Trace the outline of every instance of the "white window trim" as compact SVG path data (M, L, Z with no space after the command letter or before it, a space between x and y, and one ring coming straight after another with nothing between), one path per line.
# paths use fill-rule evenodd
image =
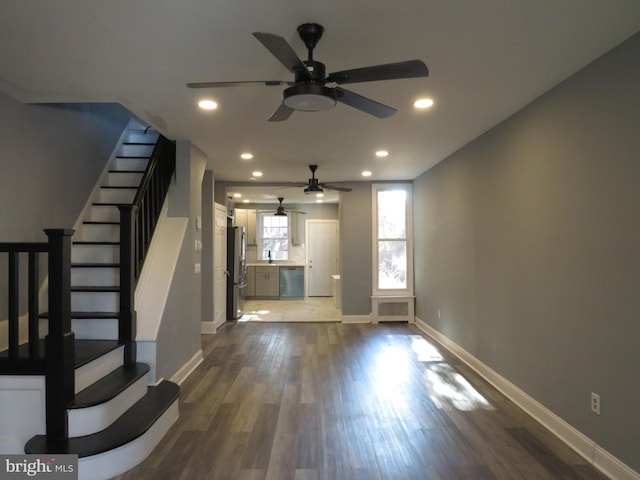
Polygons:
M256 248L256 254L258 260L267 260L262 258L261 259L264 248L264 224L263 220L264 216L271 215L266 212L257 212L256 217ZM288 237L287 240L288 244L287 246L288 256L287 260L291 259L293 245L291 239L291 219L290 214L287 214L287 233Z
M372 186L372 296L413 296L414 292L413 253L413 236L412 185L409 183L374 183ZM382 289L378 288L379 263L378 256L378 220L377 216L378 212L377 204L378 192L388 190L398 190L400 189L406 191L406 214L405 219L407 223L406 227L407 257L407 287L403 289Z

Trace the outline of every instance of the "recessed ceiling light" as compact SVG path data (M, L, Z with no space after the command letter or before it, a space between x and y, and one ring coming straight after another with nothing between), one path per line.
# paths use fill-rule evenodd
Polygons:
M252 172L252 174L254 177L260 177L264 174L260 171L256 171Z
M250 203L249 199L245 199L244 198L243 203Z
M199 100L198 105L199 107L204 110L215 110L218 106L218 105L215 101L207 99L204 99L200 101Z
M315 203L323 203L323 200L319 199L315 201L317 202Z
M434 105L434 101L432 99L428 98L423 98L416 100L414 103L414 107L418 109L427 109L433 106Z
M317 192L316 197L320 198L324 197L324 194L322 193L318 193Z
M370 171L363 171L361 174L363 175L361 176L368 177L372 175L372 172Z
M376 156L382 158L387 157L389 154L389 152L385 150L379 150L375 152L375 154Z
M242 194L240 193L234 193L233 196L235 198L241 198L242 196Z
M242 159L248 160L253 158L253 155L250 153L245 152L240 155Z

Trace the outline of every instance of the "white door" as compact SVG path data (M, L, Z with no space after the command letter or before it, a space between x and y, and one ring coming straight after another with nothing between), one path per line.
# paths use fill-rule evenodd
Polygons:
M307 273L306 280L308 296L333 296L333 283L332 275L338 273L337 258L338 236L338 224L337 220L318 220L308 219L306 223L307 265Z
M214 320L215 328L217 328L225 322L226 318L226 239L227 213L224 205L215 204L215 219L214 242Z

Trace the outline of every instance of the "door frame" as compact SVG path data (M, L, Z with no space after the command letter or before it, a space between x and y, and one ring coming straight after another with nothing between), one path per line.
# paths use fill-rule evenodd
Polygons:
M316 224L326 223L335 224L336 228L336 262L337 272L339 275L341 271L340 256L340 240L339 242L340 234L339 227L340 227L338 219L305 219L305 241L306 245L305 252L305 277L304 292L305 298L308 297L308 286L309 282L307 282L309 266L309 227L311 223L318 223Z

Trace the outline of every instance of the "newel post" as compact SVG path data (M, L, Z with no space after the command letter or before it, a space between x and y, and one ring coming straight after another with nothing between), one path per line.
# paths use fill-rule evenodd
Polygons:
M74 230L70 229L44 229L48 239L49 251L48 260L49 332L45 339L46 426L47 436L50 440L64 440L68 439L67 404L74 399L75 381L75 357L74 334L71 329L71 240Z
M135 255L136 251L135 238L135 214L138 208L134 205L124 204L118 206L120 211L120 283L119 306L119 341L125 345L124 364L130 365L136 362L136 330L137 332L135 305L135 270L136 260Z

